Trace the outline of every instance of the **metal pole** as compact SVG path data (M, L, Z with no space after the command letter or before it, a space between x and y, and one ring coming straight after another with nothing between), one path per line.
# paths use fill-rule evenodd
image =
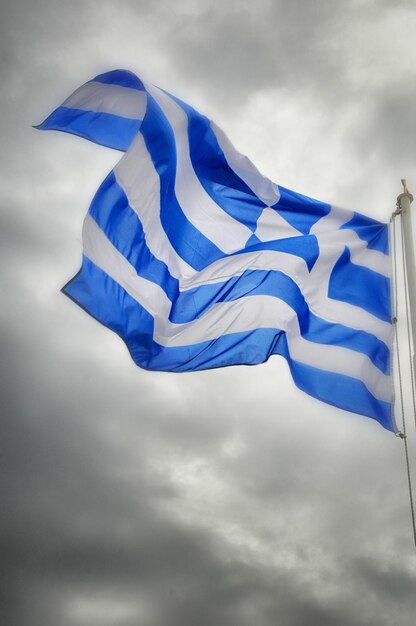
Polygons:
M412 385L412 397L414 418L416 423L416 397L415 393L416 383L416 362L415 358L416 342L416 273L411 210L411 204L413 201L413 197L407 189L406 180L402 178L403 192L397 197L397 213L401 213L401 224L404 268L405 276L405 292L410 364ZM404 439L405 460L406 464L409 494L412 524L413 536L414 543L416 548L416 523L410 463L406 429L405 410L403 403L402 387L400 382L401 401L403 422L403 432L398 435ZM410 336L411 331L412 343ZM396 336L398 342L397 333Z
M412 359L415 366L416 330L416 271L411 210L411 204L413 201L413 197L407 189L406 180L402 178L403 192L397 197L397 206L401 214L404 245L404 253L405 257L409 299L410 319L410 324L412 333L413 347Z

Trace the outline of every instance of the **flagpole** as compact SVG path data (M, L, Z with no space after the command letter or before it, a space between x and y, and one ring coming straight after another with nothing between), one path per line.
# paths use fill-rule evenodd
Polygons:
M409 191L407 187L406 180L402 178L403 192L397 197L397 208L401 215L402 223L403 240L405 261L406 265L407 291L409 299L409 309L410 325L412 337L412 356L413 370L412 375L415 376L415 370L416 324L416 279L415 258L413 236L411 203L413 202L413 196Z
M416 273L411 210L411 205L413 198L407 187L406 180L402 178L403 191L397 198L397 209L392 217L401 214L401 229L402 255L404 278L407 326L408 334L408 344L410 367L410 372L412 384L412 400L414 417L416 426L416 397L415 390L416 386L415 375L416 370L415 363L416 333ZM414 543L416 548L416 521L409 456L409 452L407 440L405 412L406 412L403 400L403 390L400 369L399 342L397 332L397 318L395 318L397 347L398 352L399 382L403 424L403 433L396 433L403 439L408 483L411 517ZM393 266L397 269L397 257ZM397 275L395 269L395 282L397 283ZM396 240L393 246L396 252ZM397 291L396 292L396 308L397 306ZM395 314L397 316L397 307Z

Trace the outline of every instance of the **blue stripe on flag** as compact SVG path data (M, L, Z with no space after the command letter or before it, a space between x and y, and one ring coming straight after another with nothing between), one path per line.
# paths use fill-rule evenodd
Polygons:
M132 209L124 192L118 184L112 171L103 182L96 193L89 210L90 214L112 243L135 268L139 275L161 286L171 300L175 298L179 291L179 284L177 279L172 277L165 263L155 257L150 251L146 242L142 224L136 213Z
M216 304L235 300L239 298L251 295L270 295L278 297L286 302L294 309L300 311L300 315L307 315L304 298L294 281L281 272L261 270L248 270L238 276L232 277L223 282L202 285L180 292L176 301L172 305L170 320L175 323L185 323L202 316Z
M304 234L309 234L311 228L317 221L330 212L331 208L329 204L313 199L288 189L279 185L280 199L273 207L289 224Z
M305 392L314 397L327 403L345 410L364 415L375 419L383 425L388 430L395 431L396 427L392 413L392 405L386 402L377 399L372 395L361 381L344 375L334 373L319 369L288 359L289 367L296 385ZM282 343L286 340L284 336Z
M349 248L345 247L344 251L333 268L330 278L328 289L328 297L352 304L362 308L384 321L391 321L390 282L388 278L368 268L352 263Z
M303 326L301 323L301 331L304 338L314 342L329 345L338 345L367 355L372 362L382 373L386 375L390 374L390 353L388 345L374 335L365 331L354 329L344 325L330 322L315 315L309 310L307 321Z
M389 253L388 234L388 226L373 219L356 213L355 212L353 218L345 224L341 226L341 229L350 229L355 231L359 238L367 242L368 249L376 250L386 255Z
M144 367L149 358L149 352L153 347L153 334L154 322L152 316L132 298L127 293L123 288L84 256L82 266L78 274L63 287L62 291L96 319L119 335L127 345L135 362Z
M287 359L295 384L305 392L332 405L377 419L387 429L394 430L390 404L375 399L360 381L349 377L324 371L292 360L289 353L285 333L277 329L261 329L240 333L234 333L204 342L182 347L163 347L153 341L153 317L117 283L84 256L82 269L63 289L64 293L70 297L95 318L118 334L126 343L134 361L145 369L176 371L187 371L227 366L237 364L256 364L264 362L273 354L280 354Z
M268 250L287 253L302 258L306 263L310 272L319 256L319 246L316 236L312 235L307 236L291 237L264 242L255 243L251 238L249 240L254 242L249 246L246 245L243 251L238 251L228 256L236 256L250 252L259 252Z
M246 244L245 249L246 250L262 243L260 239L254 234L247 240Z
M45 121L34 127L40 130L58 130L80 136L98 144L123 151L127 150L140 128L142 121L138 119L131 119L107 113L90 111L63 107L61 106L51 113Z
M320 318L311 312L300 289L291 278L278 271L248 270L242 274L231 278L221 283L209 284L198 286L179 293L178 297L173 303L169 319L175 323L185 323L202 316L217 303L232 301L245 296L265 295L278 297L283 300L296 312L302 336L310 341L320 344L333 345L338 345L367 355L376 367L385 374L389 374L390 367L389 350L386 344L373 335L364 331L359 331L340 324L336 324Z
M179 256L197 270L201 270L214 261L223 257L224 253L189 222L178 202L175 194L174 185L176 174L176 148L172 128L154 99L148 94L147 112L141 127L142 134L156 170L160 178L160 185L161 209L160 214L162 225L173 247Z
M188 105L172 95L168 94L186 113L188 118L188 132L190 148L190 154L193 168L201 184L209 196L228 214L248 227L254 232L257 221L266 206L230 167L227 161L207 118Z
M145 89L142 82L136 75L129 71L125 70L114 70L96 76L91 82L99 82L107 84L117 85L134 89L144 91Z

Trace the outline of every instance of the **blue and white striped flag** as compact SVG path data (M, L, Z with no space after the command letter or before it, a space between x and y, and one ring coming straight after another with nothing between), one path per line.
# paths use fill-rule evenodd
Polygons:
M81 270L66 286L63 291L93 316L123 337L136 364L151 370L188 371L231 365L263 363L274 353L286 357L296 386L314 397L341 408L375 418L387 429L394 430L390 365L391 322L387 225L353 212L330 206L279 186L263 176L247 158L238 152L217 125L182 101L126 71L116 70L98 76L76 91L37 128L66 131L126 152L98 189L85 220L83 232L84 254Z

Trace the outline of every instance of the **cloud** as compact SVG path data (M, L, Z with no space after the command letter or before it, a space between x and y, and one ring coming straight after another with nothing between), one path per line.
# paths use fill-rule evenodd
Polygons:
M353 1L347 7L331 2L229 2L213 7L205 1L68 3L18 1L2 5L2 168L4 178L0 195L1 327L2 465L2 499L8 514L1 517L2 577L1 619L5 624L43 626L198 624L202 626L336 624L340 626L411 626L414 609L414 581L401 443L368 420L327 407L295 390L285 364L278 358L255 368L245 367L178 375L141 371L132 364L123 343L64 297L59 290L80 265L82 220L97 186L121 155L72 137L31 129L83 81L112 67L129 67L174 92L220 122L232 139L274 178L300 190L387 218L399 170L415 168L412 146L414 53L404 48L400 28L414 16L413 2Z

